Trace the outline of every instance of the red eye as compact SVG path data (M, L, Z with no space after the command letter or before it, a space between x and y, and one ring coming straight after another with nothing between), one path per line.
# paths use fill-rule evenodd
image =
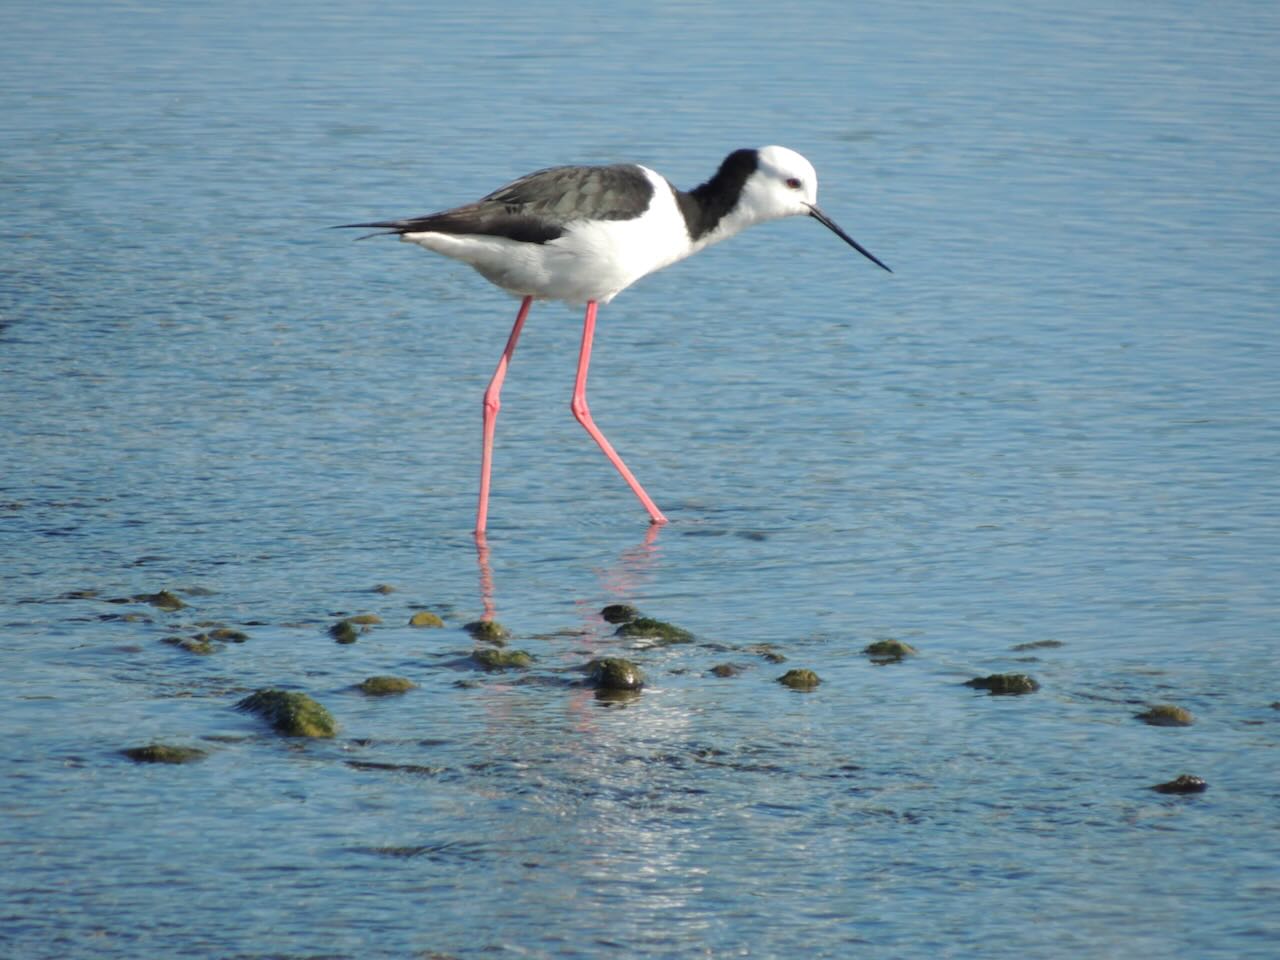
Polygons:
M792 177L787 179L785 182L786 186L792 189L800 189L802 184L800 179Z

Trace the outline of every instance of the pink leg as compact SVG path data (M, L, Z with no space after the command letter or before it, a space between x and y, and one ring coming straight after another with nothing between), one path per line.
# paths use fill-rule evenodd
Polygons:
M665 524L667 519L647 494L595 424L590 414L586 398L586 384L596 320L597 305L596 301L588 301L586 311L580 355L571 407L575 417L593 438L630 487L648 512L653 524Z
M486 529L491 472L493 442L497 415L500 409L500 392L512 356L532 303L532 296L526 296L523 300L504 351L484 395L483 406L483 440L480 491L475 532L481 536Z

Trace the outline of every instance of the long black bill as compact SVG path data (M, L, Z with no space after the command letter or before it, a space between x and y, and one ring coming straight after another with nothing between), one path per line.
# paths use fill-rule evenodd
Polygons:
M890 268L846 233L832 220L815 205L809 205L810 216L828 228L865 257L888 272L893 272Z

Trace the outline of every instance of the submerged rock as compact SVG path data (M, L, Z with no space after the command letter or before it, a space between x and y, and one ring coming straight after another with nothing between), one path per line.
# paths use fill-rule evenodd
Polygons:
M494 671L510 669L526 669L533 665L533 657L529 653L519 650L509 650L494 648L481 648L472 652L471 659L482 668L489 671Z
M585 667L588 682L599 690L606 691L638 691L644 686L645 678L643 671L633 662L624 658L612 657L592 659Z
M877 663L886 663L895 662L917 654L917 650L905 642L891 638L887 638L870 643L862 651Z
M606 622L613 624L620 624L637 619L640 615L638 610L633 605L620 603L607 605L599 612Z
M363 626L378 625L382 623L381 618L375 614L368 613L356 615L346 618L348 622Z
M1150 725L1179 727L1192 725L1194 721L1193 715L1186 709L1170 704L1158 704L1143 712L1133 715L1138 719Z
M344 644L352 644L357 641L358 633L355 625L348 619L343 619L332 625L328 631L337 643Z
M716 677L725 678L729 678L737 676L742 673L742 667L732 663L722 663L714 666L710 669L710 673Z
M447 767L396 763L350 759L344 761L345 765L353 769L364 771L381 771L414 774L419 775L435 776L447 771Z
M256 713L272 725L276 731L287 736L323 738L333 737L336 732L336 723L324 707L305 694L274 689L261 689L235 704L238 710Z
M249 638L248 634L233 628L220 627L209 631L208 639L226 642L241 643L246 642Z
M180 764L193 762L203 759L208 753L200 748L176 746L154 743L146 746L122 749L120 753L132 760L141 763L153 763Z
M186 604L175 594L167 590L162 590L153 594L142 594L131 597L134 601L147 603L162 610L175 611L185 608Z
M395 592L396 588L392 585L384 583L380 583L371 588L372 592L373 592L385 595Z
M384 696L402 694L418 686L407 678L392 676L372 676L361 682L358 686L362 693L371 696Z
M496 621L490 620L480 620L465 624L464 628L475 640L501 645L505 644L512 635L511 631Z
M775 649L771 643L756 643L748 646L744 648L745 651L759 656L771 663L781 663L786 662L787 658L785 655Z
M420 628L436 628L445 626L443 620L435 613L428 611L416 611L409 620L409 626Z
M1011 649L1014 651L1025 651L1041 649L1049 649L1058 648L1065 645L1062 641L1054 640L1041 640L1021 643L1014 645Z
M207 634L198 634L192 637L186 638L178 636L170 636L162 638L162 642L178 647L189 653L201 656L211 655L219 651L221 647L212 643Z
M820 685L821 680L814 670L806 669L792 669L777 678L777 682L789 687L794 690L811 690Z
M1020 695L1027 694L1037 691L1041 686L1034 678L1024 674L994 674L966 681L964 685L978 689L984 689L993 695Z
M630 638L641 638L655 640L663 644L689 643L694 640L693 634L688 631L661 620L645 617L637 617L621 624L615 632L615 636Z
M1161 784L1153 785L1150 789L1163 794L1188 794L1204 792L1208 785L1204 779L1191 775L1183 774L1171 781Z

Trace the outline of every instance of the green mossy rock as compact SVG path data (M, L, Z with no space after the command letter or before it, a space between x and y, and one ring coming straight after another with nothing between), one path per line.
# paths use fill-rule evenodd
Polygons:
M336 732L336 723L325 708L305 694L274 689L262 689L236 703L237 709L257 714L270 723L277 732L287 736L322 738L332 738Z
M198 748L166 745L157 743L141 747L127 748L120 751L123 755L136 762L145 763L181 764L194 762L202 759L207 756L207 752Z
M1143 712L1133 715L1138 719L1150 725L1172 727L1180 727L1191 726L1194 722L1194 718L1190 711L1172 704L1158 704Z
M1020 695L1032 693L1038 690L1040 686L1038 682L1028 675L1022 674L994 674L984 677L976 678L965 682L966 686L986 690L993 695Z
M510 669L526 669L533 665L533 656L524 651L489 648L484 648L473 651L470 658L483 669L490 671L496 671Z
M643 671L633 662L624 658L606 657L591 660L585 667L588 682L599 690L608 691L632 691L639 690L644 686L645 680Z
M621 624L615 632L615 636L627 638L640 638L659 641L662 645L694 642L694 635L688 631L661 620L645 617L638 617Z
M409 620L409 626L417 628L437 628L445 626L443 620L435 613L428 611L416 611Z
M249 638L248 634L236 629L223 627L211 630L208 635L209 639L226 642L241 643L246 642Z
M820 685L821 680L815 672L809 669L791 669L781 676L776 681L794 690L811 690Z
M370 613L356 615L346 618L349 623L364 626L378 625L382 623L382 619L378 615Z
M417 687L417 685L408 679L394 676L375 676L364 679L358 686L361 692L369 696L385 696L401 694Z

